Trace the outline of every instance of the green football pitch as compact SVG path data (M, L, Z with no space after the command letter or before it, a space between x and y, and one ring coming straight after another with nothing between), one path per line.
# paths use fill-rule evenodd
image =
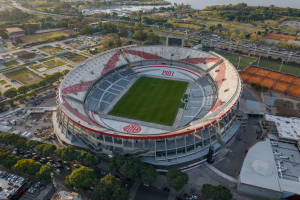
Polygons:
M108 114L128 118L155 123L167 125L172 125L177 114L179 106L181 102L182 97L185 92L188 85L188 82L177 81L164 79L145 77L140 77L136 82L119 101Z

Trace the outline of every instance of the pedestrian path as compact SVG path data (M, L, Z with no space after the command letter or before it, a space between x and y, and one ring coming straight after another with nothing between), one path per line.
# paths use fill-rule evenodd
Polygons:
M130 196L129 200L134 200L136 194L138 190L139 186L141 182L138 180L136 180L132 187L130 191Z

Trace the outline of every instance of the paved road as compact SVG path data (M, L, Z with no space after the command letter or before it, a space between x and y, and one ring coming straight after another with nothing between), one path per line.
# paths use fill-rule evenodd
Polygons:
M140 184L140 185L137 192L135 197L134 200L168 200L169 195L170 193L157 188L152 186L145 186L142 184Z

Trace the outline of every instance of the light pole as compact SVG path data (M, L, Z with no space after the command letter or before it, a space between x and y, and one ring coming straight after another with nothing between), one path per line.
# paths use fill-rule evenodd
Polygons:
M253 58L254 58L256 51L257 47L258 46L254 45L255 46L254 55L253 53Z
M279 70L280 72L284 61L283 59Z
M261 54L257 63L257 67L259 63L261 58Z
M239 69L239 67L241 56L239 58L237 70Z

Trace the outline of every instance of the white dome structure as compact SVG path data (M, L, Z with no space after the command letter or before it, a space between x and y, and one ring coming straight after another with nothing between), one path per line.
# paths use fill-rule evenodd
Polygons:
M264 161L260 160L256 160L252 162L252 165L251 165L254 170L258 173L264 176L270 176L272 173L272 167L271 169L270 164Z

